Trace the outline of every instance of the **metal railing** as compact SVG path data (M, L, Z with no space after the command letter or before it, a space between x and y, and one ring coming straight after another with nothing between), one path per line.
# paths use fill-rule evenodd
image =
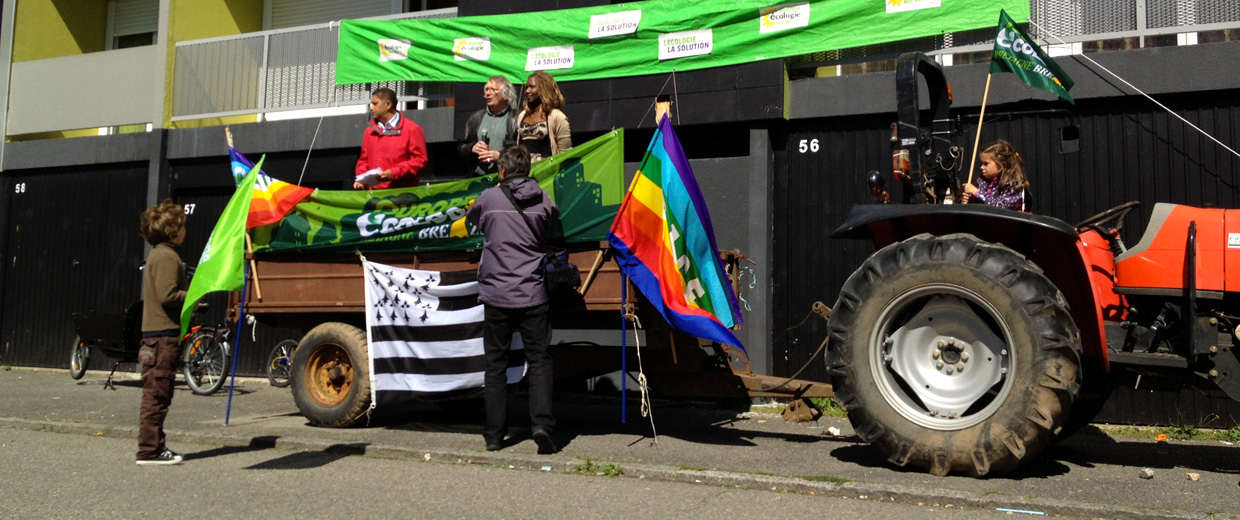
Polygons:
M389 87L396 91L401 101L433 101L452 97L452 83L407 82L403 81L337 86L334 80L339 29L338 21L321 24L199 40L177 42L173 78L172 120L177 121L368 103L371 91L380 87ZM407 19L456 17L457 8L448 8L381 17L372 19Z
M1028 29L1033 38L1046 38L1055 43L1062 39L1066 44L1132 38L1138 46L1144 45L1145 37L1234 29L1240 29L1240 8L1235 0L1030 0L1032 26ZM953 54L991 51L996 29L986 28L976 30L855 48L824 51L788 58L789 67L803 68L894 59L904 52L921 51L930 54Z

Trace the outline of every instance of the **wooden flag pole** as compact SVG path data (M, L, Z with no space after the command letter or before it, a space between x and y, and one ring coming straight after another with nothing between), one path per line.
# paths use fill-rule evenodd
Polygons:
M971 162L970 162L968 179L967 183L971 185L974 172L974 168L977 155L977 151L980 141L980 136L982 125L984 121L984 115L987 102L989 89L991 82L992 74L988 73L981 109L979 116L979 121L975 141L971 155Z
M246 245L246 251L250 257L248 261L250 268L250 275L252 276L257 300L261 302L263 298L258 278L258 272L256 266L256 262L253 256L252 240L247 229L245 233Z
M253 252L252 241L247 229L245 233L246 247L246 252L250 257L248 261L250 266L250 273L253 278L257 300L261 302L263 299L258 279L258 274L255 261L253 257ZM225 131L227 144L230 148L234 146L232 134L229 127L225 127Z

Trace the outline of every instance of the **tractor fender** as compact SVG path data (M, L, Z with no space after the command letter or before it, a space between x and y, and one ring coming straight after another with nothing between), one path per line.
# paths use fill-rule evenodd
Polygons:
M1042 269L1044 274L1061 292L1069 305L1071 315L1081 335L1082 358L1085 368L1107 373L1108 365L1102 311L1099 304L1103 295L1113 284L1106 280L1095 280L1083 243L1074 227L1056 218L1024 213L977 204L960 205L876 204L853 206L841 225L831 233L831 238L870 239L878 249L923 233L940 236L956 233L969 233L985 241L1000 244L1023 255Z

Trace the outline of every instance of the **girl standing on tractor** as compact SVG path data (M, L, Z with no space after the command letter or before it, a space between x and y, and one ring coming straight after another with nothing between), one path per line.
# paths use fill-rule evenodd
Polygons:
M981 176L976 186L970 183L963 184L962 203L982 203L992 206L1021 211L1029 211L1026 191L1029 185L1024 168L1024 159L1008 141L999 140L985 148L980 154L981 168Z

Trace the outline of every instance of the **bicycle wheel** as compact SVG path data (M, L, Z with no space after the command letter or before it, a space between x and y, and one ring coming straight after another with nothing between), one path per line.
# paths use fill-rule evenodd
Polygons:
M71 356L70 373L72 379L77 380L81 379L85 374L90 355L90 346L81 341L80 337L75 339Z
M290 369L293 353L299 343L296 340L288 339L280 342L274 347L269 356L266 371L267 378L272 386L284 388L290 385Z
M222 387L229 373L229 358L230 350L227 343L218 342L213 331L203 329L197 332L182 344L182 350L183 374L187 383L193 392L198 395L211 395Z

